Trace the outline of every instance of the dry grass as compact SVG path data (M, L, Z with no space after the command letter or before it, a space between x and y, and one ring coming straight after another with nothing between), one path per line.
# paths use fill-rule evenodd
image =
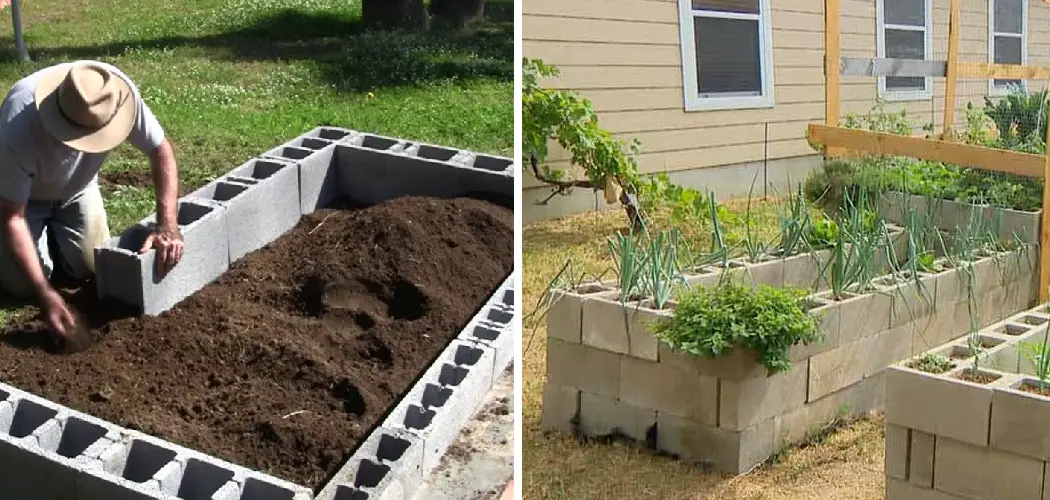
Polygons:
M706 472L697 467L657 455L640 448L623 444L581 444L568 435L543 433L539 424L546 367L546 337L542 318L537 315L526 319L523 360L523 490L525 499L602 499L607 498L714 499L883 499L883 422L878 416L856 421L822 436L809 445L786 450L776 461L735 479ZM523 238L524 297L527 314L568 259L574 263L575 272L599 273L612 269L604 239L625 226L622 212L613 211L606 213L593 213L525 226ZM767 236L775 231L776 216L771 203L765 202L754 208L757 224ZM742 237L744 203L727 203L729 211L742 217L729 217L728 230L735 239ZM692 246L710 244L703 225L682 227Z

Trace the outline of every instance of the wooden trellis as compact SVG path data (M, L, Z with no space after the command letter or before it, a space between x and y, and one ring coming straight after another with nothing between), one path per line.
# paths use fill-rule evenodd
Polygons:
M1040 246L1040 272L1039 301L1047 302L1050 281L1050 210L1050 153L1050 126L1047 135L1048 153L1040 155L982 147L952 141L957 82L959 78L1050 80L1050 66L1012 65L959 61L960 0L951 0L950 7L948 48L947 61L881 58L842 58L839 0L825 0L825 123L810 123L807 134L810 143L821 146L826 158L857 151L879 155L905 156L992 171L1044 179L1043 201L1039 242ZM841 113L841 75L883 77L889 76L945 78L944 128L939 139L922 138L844 128L838 124Z

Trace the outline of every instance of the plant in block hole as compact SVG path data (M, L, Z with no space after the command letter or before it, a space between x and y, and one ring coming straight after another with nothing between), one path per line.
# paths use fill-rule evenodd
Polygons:
M752 219L752 207L753 193L755 178L753 180L747 201L745 216L745 240L744 244L748 259L751 263L757 263L769 253L770 249L770 245L763 241L753 228Z
M1039 384L1038 388L1040 392L1047 391L1050 387L1050 346L1050 329L1044 329L1044 335L1041 343L1022 342L1020 346L1022 355L1026 357L1035 369Z
M791 346L801 343L808 344L822 339L815 317L804 310L801 298L807 293L801 290L789 288L780 289L764 285L753 287L729 280L713 288L699 287L687 290L680 296L673 316L656 322L653 327L654 335L672 348L703 358L717 358L736 348L748 349L755 352L770 375L789 369L788 352Z
M935 374L943 373L951 370L953 366L950 359L944 356L932 353L927 353L920 357L914 359L906 363L908 367L925 372Z
M780 207L778 216L780 233L778 250L781 257L786 258L791 256L805 248L812 250L807 238L812 222L807 202L803 193L801 184L796 187L797 193L789 195L787 205Z
M648 239L645 253L642 259L641 271L643 284L642 294L653 298L657 309L664 309L672 296L674 285L683 283L684 281L679 271L677 249L680 239L680 232L676 229L658 231Z
M614 269L620 285L620 301L623 305L640 297L644 292L644 284L643 280L645 261L644 250L640 251L637 245L638 243L633 233L629 232L627 234L617 233L607 241L609 250L614 262Z

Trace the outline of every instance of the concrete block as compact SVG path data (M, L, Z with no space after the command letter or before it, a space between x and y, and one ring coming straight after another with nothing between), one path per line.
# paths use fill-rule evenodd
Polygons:
M712 466L719 472L731 474L739 474L747 471L770 456L773 452L774 422L770 419L743 431L732 431L658 412L657 417L657 448L687 461L697 461Z
M1039 241L1041 217L1041 210L1032 212L1028 211L1021 211L1000 207L996 207L992 216L994 219L998 218L999 235L1003 238L1012 240L1018 237L1021 241L1034 243Z
M966 498L978 500L1016 500L1041 498L1044 475L1044 465L1042 461L938 436L936 443L936 455L934 479L935 489Z
M514 193L514 174L462 166L456 163L437 161L388 150L398 143L374 135L364 134L351 141L344 141L336 147L336 174L338 193L365 204L371 204L406 195L447 197L460 196L474 193L490 195L512 200Z
M827 250L818 250L820 251L803 253L783 258L784 270L784 287L798 288L815 292L825 290L830 286L822 271L828 264L831 258L831 252Z
M661 342L653 332L654 325L659 322L673 317L673 309L667 307L658 310L649 300L629 309L628 313L630 318L628 334L628 354L633 357L656 362L659 358L659 347Z
M313 137L300 137L264 153L261 158L276 159L295 164L298 168L300 211L302 215L311 213L330 204L337 195L336 173L332 167L336 145L336 141Z
M571 344L555 339L549 339L547 347L547 362L548 384L564 387L570 387L594 394L615 397L619 395L620 366L622 355L577 344Z
M250 253L267 245L291 230L301 220L300 210L298 168L294 164L264 159L253 159L231 171L229 175L208 184L187 196L187 200L204 200L224 207L224 216L228 238L229 260L232 264Z
M749 379L743 381L719 380L718 426L730 430L742 431L765 420L802 408L806 401L808 376L809 369L806 363L796 363L787 371L778 373L770 377Z
M903 363L889 367L884 373L886 377L886 422L915 430L984 447L988 442L989 418L991 410L992 385L980 385L962 380L954 376L959 373L960 368L938 375L931 374L907 368ZM965 414L968 418L957 418Z
M837 301L829 299L838 306L840 329L838 345L843 347L880 332L889 329L891 312L893 308L893 296L888 292L877 290L869 293L859 294Z
M222 275L229 268L229 252L224 210L222 206L181 200L178 210L178 221L184 240L184 254L182 260L165 276L161 277L156 269L156 250L151 250L144 254L138 252L155 224L155 215L133 226L95 251L97 291L100 298L112 298L139 308L145 315L156 316L166 311Z
M888 330L878 333L862 342L870 351L865 360L864 377L870 377L880 373L888 366L903 360L911 356L912 341L913 333L917 327L914 323L909 322Z
M358 135L360 132L349 129L339 127L319 126L300 136L300 138L316 138L331 141L340 142L352 138L352 136Z
M961 497L940 491L914 485L906 481L891 477L886 477L885 500L968 500Z
M636 302L621 303L618 291L586 296L582 302L582 343L587 346L612 352L625 354L629 352L630 340L628 334L630 327L632 312L637 306Z
M563 387L547 383L544 387L543 406L541 420L541 426L546 430L554 430L570 434L575 434L580 414L581 396L581 391L575 388Z
M926 488L933 488L934 469L935 463L936 442L937 436L911 429L910 436L908 470L908 478L911 483Z
M656 410L644 408L605 396L600 396L582 392L580 396L580 407L579 428L582 435L593 437L600 437L616 435L627 437L638 442L646 442L648 437L654 432L656 424Z
M718 421L718 379L678 368L664 363L656 363L631 357L624 357L620 364L619 383L619 400L640 408L651 409L710 425L716 425Z
M740 348L733 348L717 358L709 358L693 355L673 348L661 341L658 345L658 355L659 363L671 366L682 371L710 377L739 381L754 378L760 378L768 376L768 370L759 361L757 354L751 350Z
M755 284L767 285L778 288L783 288L784 284L785 266L785 260L770 256L767 256L757 263L745 261L747 275L749 281Z
M423 461L423 443L417 438L409 433L392 429L379 428L361 446L351 460L347 462L315 497L318 500L337 500L347 498L386 499L390 500L408 498L420 485L424 477L422 473Z
M895 328L901 325L909 323L934 313L936 302L936 277L930 274L920 273L917 278L912 276L910 272L905 272L903 276L884 276L875 280L876 286L882 291L889 294L892 303L889 315L889 328Z
M841 317L840 310L841 304L827 299L827 293L815 294L805 298L804 305L806 312L816 317L818 324L818 332L823 336L822 340L808 344L797 344L790 347L788 357L791 362L807 361L812 356L837 348L840 344Z
M890 424L887 424L885 428L885 470L888 477L903 480L907 480L910 466L909 462L911 441L911 430L906 428Z
M809 361L809 382L807 402L812 402L840 389L847 387L863 379L868 365L868 361L874 342L873 338L866 338L811 357Z
M990 438L989 444L992 448L1045 461L1050 459L1050 404L1050 398L1031 392L1023 390L1022 386L1038 387L1038 379L1018 376L1013 380L993 390L991 417Z
M548 338L556 338L571 343L581 344L582 320L582 309L583 295L574 292L565 290L552 290L550 305L546 315L547 333Z
M509 169L514 168L514 162L509 158L499 157L478 153L473 153L465 152L464 158L461 163L479 169L497 172L505 172ZM440 159L440 157L435 157L432 159Z

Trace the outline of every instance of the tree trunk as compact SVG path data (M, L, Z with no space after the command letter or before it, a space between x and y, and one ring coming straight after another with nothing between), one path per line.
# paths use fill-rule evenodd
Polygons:
M389 30L405 29L410 30L426 30L429 26L429 16L426 10L423 0L362 0L362 21L366 27Z
M431 0L430 5L430 13L443 24L458 28L468 25L481 19L484 14L485 0Z

